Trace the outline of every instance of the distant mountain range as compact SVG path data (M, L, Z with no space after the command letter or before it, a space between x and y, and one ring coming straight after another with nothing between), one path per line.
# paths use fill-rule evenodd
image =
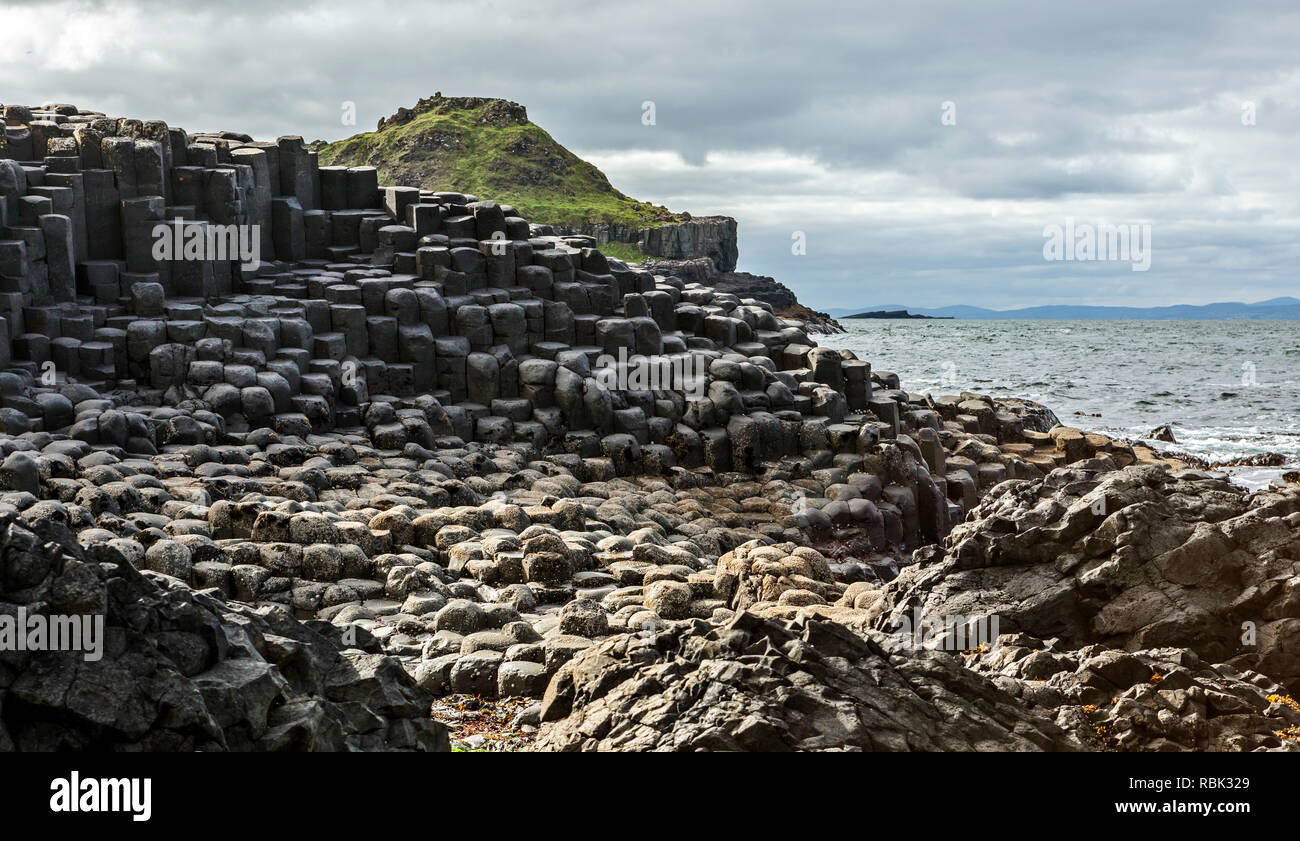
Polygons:
M828 309L828 315L837 318L867 312L906 310L910 313L934 317L973 319L1093 319L1212 320L1221 319L1300 320L1300 299L1293 297L1281 297L1255 303L1229 302L1200 305L1180 305L1161 307L1136 307L1063 305L1041 306L1007 310L997 310L965 305L932 308L897 305L879 305Z

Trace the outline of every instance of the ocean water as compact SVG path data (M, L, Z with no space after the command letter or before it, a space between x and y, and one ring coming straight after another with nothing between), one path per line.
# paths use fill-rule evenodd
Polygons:
M1285 464L1275 468L1233 468L1223 470L1245 486L1261 487L1300 465L1300 321L974 320L841 320L848 334L816 337L821 345L851 350L875 369L897 372L905 389L915 393L950 394L967 391L1032 400L1053 409L1064 424L1132 440L1143 439L1163 450L1188 453L1216 463L1269 453L1282 454ZM1149 434L1161 424L1171 425L1177 444L1155 444Z

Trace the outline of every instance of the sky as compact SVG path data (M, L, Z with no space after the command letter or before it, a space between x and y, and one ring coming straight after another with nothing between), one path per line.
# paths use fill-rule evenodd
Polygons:
M623 193L697 215L724 214L739 220L741 270L777 277L812 307L1081 304L1143 306L1300 296L1297 269L1300 252L1300 8L1286 2L932 2L880 3L657 0L654 4L539 0L432 3L133 0L0 2L0 103L67 102L118 116L160 119L192 131L230 129L267 139L290 133L328 141L373 128L376 120L433 93L514 99L559 142L600 167ZM1131 226L1148 260L1078 243L1104 226ZM1068 248L1045 252L1045 243L1068 227L1077 234ZM357 125L343 124L351 103Z

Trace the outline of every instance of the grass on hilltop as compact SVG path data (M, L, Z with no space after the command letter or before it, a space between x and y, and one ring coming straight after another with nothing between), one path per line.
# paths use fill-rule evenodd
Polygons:
M556 142L548 133L533 123L501 119L501 100L483 100L469 108L450 98L434 101L433 107L414 116L410 121L318 147L320 165L372 165L378 169L381 183L469 193L516 207L530 222L574 226L592 221L639 227L683 220L686 216L630 197L613 188L603 173Z

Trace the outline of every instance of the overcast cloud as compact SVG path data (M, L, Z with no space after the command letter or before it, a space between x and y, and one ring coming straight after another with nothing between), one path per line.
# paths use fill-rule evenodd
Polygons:
M651 4L483 0L470 3L290 2L106 2L0 2L0 103L68 102L114 114L163 119L192 131L229 128L268 138L287 133L332 140L372 127L379 118L432 93L505 97L526 105L531 118L576 153L594 162L627 194L698 214L726 213L740 220L741 269L776 276L816 308L893 303L925 307L964 303L1002 308L1053 303L1159 305L1299 295L1300 14L1283 2L883 3L658 2ZM1134 273L1126 262L1045 262L1043 227L1077 223L1150 223L1153 249L1150 271ZM340 122L345 101L356 103L358 126ZM655 103L656 125L642 125L642 102ZM806 236L807 254L790 253L795 231ZM945 101L955 104L955 125L940 122ZM1254 103L1255 125L1243 125L1244 103Z

